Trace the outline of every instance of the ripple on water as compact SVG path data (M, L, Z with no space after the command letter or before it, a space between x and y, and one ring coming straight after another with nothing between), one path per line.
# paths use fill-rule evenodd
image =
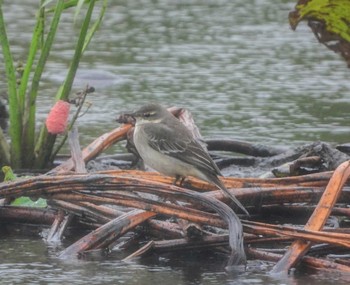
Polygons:
M341 59L316 41L306 25L301 23L296 32L291 31L287 21L288 12L295 6L295 1L265 0L191 0L185 1L153 0L133 1L110 1L105 20L80 64L81 81L76 82L72 92L84 88L87 80L96 87L96 91L87 98L93 104L88 114L78 119L81 144L86 145L97 136L116 127L115 117L122 112L134 109L148 101L158 101L168 106L175 105L188 107L193 113L195 120L205 137L227 137L273 145L292 145L321 140L337 143L349 141L350 99L349 70ZM8 280L14 283L20 280L33 284L40 283L60 284L74 280L74 284L114 283L136 284L144 279L151 284L161 284L170 280L177 284L187 284L193 272L186 271L184 266L154 267L125 264L118 262L64 264L44 252L34 253L33 248L27 253L28 244L10 248L2 243L0 271L1 280ZM38 121L44 122L60 82L69 67L75 44L79 21L73 25L74 10L65 13L45 71L38 99ZM4 1L5 19L9 26L9 33L14 59L24 61L35 19L36 0ZM242 283L281 284L263 275L257 275L249 272L238 281L222 273L207 269L204 274L200 271L195 277L204 284ZM0 80L0 90L6 89L6 81ZM45 245L40 244L39 249L46 249ZM3 63L0 70L3 74Z

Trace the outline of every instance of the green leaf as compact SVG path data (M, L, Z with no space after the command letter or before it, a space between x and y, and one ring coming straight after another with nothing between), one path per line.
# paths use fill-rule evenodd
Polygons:
M294 30L298 23L302 20L313 20L320 21L324 22L328 31L337 34L343 38L350 42L350 27L349 23L350 11L350 0L311 0L307 1L298 1L303 4L297 4L295 13L290 16L291 25Z
M107 7L108 1L109 0L104 0L102 5L98 19L96 21L89 30L86 36L85 43L84 42L83 52L84 52L92 39L92 38L95 33L99 28L102 21Z
M11 167L9 166L4 166L3 165L2 170L4 174L4 182L7 181L12 181L16 179L17 177L14 173Z
M40 198L35 201L28 197L18 197L20 198L16 198L11 204L11 205L16 206L38 207L42 208L47 207L47 203L45 199ZM17 179L17 177L10 166L4 166L3 165L2 170L5 176L4 179L4 181L12 181Z
M46 199L44 199L40 198L35 201L28 197L20 197L16 199L10 204L13 206L23 206L30 207L43 208L47 207L47 204Z
M87 34L94 7L96 0L91 0L83 22L75 49L75 52L68 71L67 75L63 84L62 85L62 89L60 89L56 96L56 99L67 100L73 83L76 72L78 68L79 64L83 51L83 49Z
M6 78L8 87L7 91L8 91L9 102L10 124L11 150L11 165L17 168L21 166L21 157L22 151L21 147L22 135L22 116L21 112L18 112L19 101L17 91L17 82L12 54L7 36L6 26L3 15L2 6L2 1L0 1L0 43L2 50L3 57L5 65ZM0 151L2 152L6 150Z
M44 1L44 2L41 6L41 8L43 8L47 6L52 2L55 0L48 0Z
M67 100L72 87L75 75L79 65L79 63L83 53L89 27L96 0L90 0L88 8L81 27L80 32L76 46L74 55L71 61L69 69L65 79L63 83L59 89L56 95L56 100ZM38 168L42 168L46 163L52 159L51 155L53 152L53 148L55 141L56 135L49 134L45 126L42 126L38 140L34 151L38 154L34 164L34 166Z
M56 6L55 12L51 21L50 27L49 31L45 40L33 75L32 82L29 94L26 99L26 104L23 117L24 126L22 147L23 151L26 155L23 158L24 165L27 167L33 166L34 153L35 135L36 104L35 104L39 89L40 81L48 58L51 50L60 21L60 18L62 14L64 4L64 0L58 0Z
M85 1L79 0L66 0L64 4L64 10L68 9L72 7L77 7L79 4L80 8L82 4L84 3L88 3L91 1L89 0L83 0ZM54 0L46 0L43 6L48 4ZM48 9L48 12L53 12L55 11L55 7ZM79 8L75 11L75 15L78 15L81 9ZM82 3L80 5L80 2L84 2Z
M74 15L74 23L78 17L79 14L81 10L82 5L84 4L85 0L78 0L78 3L77 3Z
M291 27L295 30L301 20L306 20L314 33L319 42L325 45L330 49L342 55L348 63L350 68L350 0L299 0L294 11L290 12L289 19Z

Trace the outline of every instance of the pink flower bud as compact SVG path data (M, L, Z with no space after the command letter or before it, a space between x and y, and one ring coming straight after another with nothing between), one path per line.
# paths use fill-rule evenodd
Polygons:
M48 115L46 122L46 126L47 128L49 133L54 134L60 134L64 132L67 126L70 107L70 104L67 102L59 99L51 109Z

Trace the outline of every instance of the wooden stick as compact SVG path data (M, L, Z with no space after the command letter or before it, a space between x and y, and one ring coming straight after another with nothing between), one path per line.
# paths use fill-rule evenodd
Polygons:
M98 155L101 152L110 146L118 141L126 138L126 133L133 127L129 124L125 124L120 127L113 130L99 137L87 146L82 152L83 157L85 162L87 162ZM72 157L65 162L55 168L48 173L50 174L64 173L74 169L74 162Z
M311 257L305 256L301 259L302 263L313 269L326 271L330 272L343 273L349 274L350 272L350 267L345 265L340 264L327 260ZM251 258L266 260L275 262L282 259L282 255L265 251L260 250L250 247L248 248L247 249L247 253Z
M102 248L107 246L119 237L129 230L133 228L148 219L156 215L155 213L150 212L146 212L142 210L134 210L112 220L99 228L93 231L87 235L64 250L59 256L61 258L65 258L76 255L84 251L89 250L95 248Z
M306 241L312 241L318 243L326 243L333 244L344 247L350 248L350 234L342 233L329 232L308 230L289 226L273 225L269 224L250 221L242 221L244 227L247 232L255 234L272 235L284 236L297 238Z
M308 230L319 231L324 225L331 212L341 192L343 186L348 178L350 174L350 162L346 161L339 166L334 172L328 184L326 189L319 202L315 210L311 216L304 229ZM306 242L303 240L296 240L290 247L286 253L280 261L276 264L271 272L275 274L284 272L285 274L289 269L297 264L307 251L311 245L310 242Z

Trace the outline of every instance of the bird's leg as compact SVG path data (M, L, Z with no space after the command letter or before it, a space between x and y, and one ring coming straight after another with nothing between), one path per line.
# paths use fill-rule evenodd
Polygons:
M200 225L188 221L183 219L178 218L177 221L179 225L183 232L184 237L185 237L190 240L197 240L201 238L204 234L202 229L201 229ZM173 185L177 186L178 182L178 186L182 187L182 185L186 177L178 175L176 175ZM177 200L171 199L170 200L171 202L176 205L181 205Z
M178 181L180 181L179 184L180 188L181 187L185 179L185 177L178 175L176 175L175 180L173 184L174 185L176 186Z
M175 185L176 186L178 181L179 181L180 178L181 180L181 176L177 175L175 177L175 181L174 179L173 185Z

